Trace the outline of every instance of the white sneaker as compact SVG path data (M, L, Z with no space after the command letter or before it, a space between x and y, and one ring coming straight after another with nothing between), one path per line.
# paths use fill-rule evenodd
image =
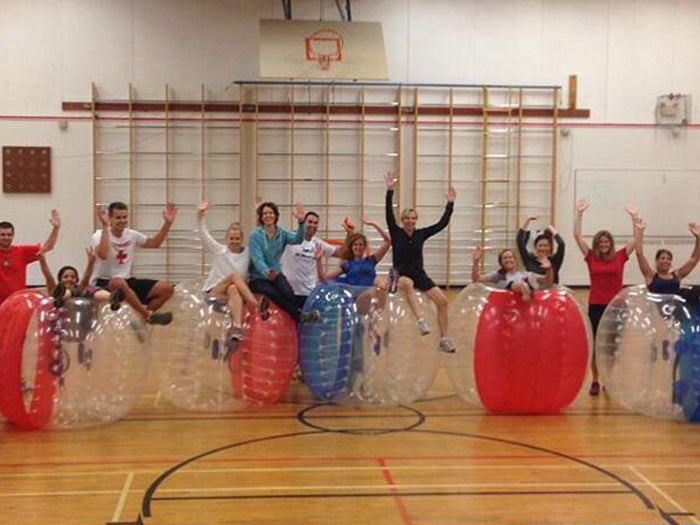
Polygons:
M438 349L443 352L449 353L453 353L457 350L456 349L451 339L450 339L446 337L442 337L439 342Z
M417 320L417 326L421 336L425 336L429 334L430 333L430 329L428 324L424 317L422 318Z

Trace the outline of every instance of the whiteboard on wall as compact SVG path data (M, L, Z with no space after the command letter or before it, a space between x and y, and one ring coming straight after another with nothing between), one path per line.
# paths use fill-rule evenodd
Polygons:
M637 205L647 225L644 237L662 237L669 238L688 235L688 223L692 221L700 221L700 169L604 169L580 168L575 170L576 199L584 198L590 202L590 207L585 213L583 223L583 234L587 237L602 229L609 230L615 236L631 236L632 231L631 222L624 209L630 202Z

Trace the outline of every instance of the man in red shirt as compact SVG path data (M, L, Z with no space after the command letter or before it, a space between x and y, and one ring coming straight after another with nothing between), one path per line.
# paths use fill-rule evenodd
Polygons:
M37 260L39 252L45 253L54 248L58 235L61 223L59 213L53 209L49 221L53 227L49 236L43 245L36 244L30 245L13 245L14 233L14 227L12 223L4 221L0 223L0 304L15 291L26 288L26 269L27 265Z

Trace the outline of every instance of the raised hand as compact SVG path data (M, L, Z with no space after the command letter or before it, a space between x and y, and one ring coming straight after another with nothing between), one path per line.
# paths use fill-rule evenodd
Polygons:
M626 213L633 219L640 218L640 214L639 210L636 205L632 204L628 204L625 208Z
M689 224L689 230L691 234L697 238L700 238L700 223L692 222L690 223Z
M55 228L60 228L61 224L61 221L60 216L57 210L52 208L51 213L49 220L50 224Z
M342 227L345 231L347 235L353 234L355 230L355 225L350 218L346 216L343 220L341 224Z
M551 225L551 224L547 226L546 231L549 231L553 238L554 237L558 234L558 232L553 225Z
M199 203L197 214L199 218L204 217L208 209L209 205L209 200L205 199Z
M446 194L446 200L449 202L454 202L456 198L457 194L455 189L453 188L455 187L450 186Z
M483 256L484 251L482 247L481 246L477 246L472 253L472 262L476 262L480 261Z
M256 211L263 202L263 199L259 196L256 195L254 199L255 210L256 208Z
M540 255L536 257L542 269L547 269L552 267L551 262L547 256L543 255Z
M88 262L89 263L95 260L96 258L96 254L94 248L91 246L87 246L85 249L86 255Z
M168 224L172 224L176 217L177 213L177 209L173 203L168 203L162 213L164 219Z
M394 172L388 171L384 176L385 183L388 190L394 189L395 186L398 181L398 180Z
M103 227L107 227L109 223L109 217L108 210L99 205L96 205L96 213L99 220Z
M300 222L304 220L305 215L305 211L301 204L300 203L296 203L294 204L293 213L294 217Z
M584 199L578 199L576 207L576 211L580 214L584 213L589 207L590 205L591 204Z

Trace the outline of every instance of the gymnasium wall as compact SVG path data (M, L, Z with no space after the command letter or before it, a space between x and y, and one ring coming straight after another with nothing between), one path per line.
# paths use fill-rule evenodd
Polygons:
M630 232L621 206L631 197L638 199L650 223L648 232L656 239L668 238L679 260L686 256L689 246L685 223L699 218L697 178L700 162L700 130L688 129L673 137L670 131L652 128L656 96L673 91L700 96L700 3L693 0L526 0L496 1L474 0L353 0L354 20L382 21L391 82L507 83L512 84L566 84L568 74L578 74L578 106L592 110L590 120L573 122L560 139L557 225L570 245L562 280L569 284L586 284L586 272L570 236L576 194L594 200L583 227L586 232L605 225L621 236ZM178 99L199 99L201 83L207 84L209 98L229 99L231 80L257 79L257 21L261 18L282 18L281 1L167 0L0 0L0 144L50 145L53 149L53 192L50 196L0 195L0 216L17 224L17 242L42 241L47 234L49 209L59 207L65 224L57 250L51 255L52 266L69 263L83 267L83 249L92 230L91 130L89 121L71 121L63 131L51 117L61 116L62 100L90 100L90 82L96 82L102 98L125 98L131 81L140 99L163 98L164 84L169 84ZM334 2L293 0L294 18L338 17ZM639 281L636 264L628 265L626 281ZM30 280L39 283L38 269L33 267ZM700 118L696 103L692 120Z

